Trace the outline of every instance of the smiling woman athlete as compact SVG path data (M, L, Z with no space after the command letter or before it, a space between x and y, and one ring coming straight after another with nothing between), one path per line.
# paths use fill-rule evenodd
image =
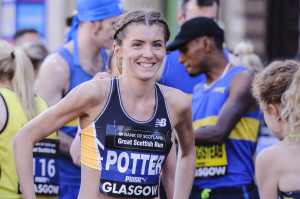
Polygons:
M190 98L179 90L155 84L155 76L161 65L166 54L166 43L170 35L168 25L159 12L143 9L126 12L121 15L114 26L114 51L119 63L122 63L122 75L116 78L108 79L97 79L89 81L78 86L56 105L52 107L23 127L14 138L14 155L17 172L25 198L34 198L32 171L32 146L37 142L73 119L79 117L82 131L81 139L82 149L82 174L79 198L159 198L158 191L158 184L161 171L163 169L162 175L168 175L169 169L163 166L172 146L172 132L175 127L179 146L174 192L174 198L183 199L188 198L192 186L195 169L195 158L194 135L192 124L192 114ZM105 194L100 193L99 188L100 180Z

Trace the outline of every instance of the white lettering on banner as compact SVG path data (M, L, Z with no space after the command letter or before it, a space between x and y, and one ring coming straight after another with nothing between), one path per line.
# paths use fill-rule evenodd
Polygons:
M122 152L119 156L117 165L120 172L123 173L127 171L129 164L129 157L127 153L126 152ZM125 161L125 165L123 166L121 165L122 161L123 158Z
M163 143L153 142L155 143L155 147L159 148L163 148Z
M146 163L149 159L150 157L150 155L148 155L142 154L141 157L142 161L143 159L141 174L144 175L145 175L145 171Z
M159 174L162 168L162 164L166 156L162 155L151 155L143 154L131 153L130 158L128 154L129 153L123 152L118 155L115 151L108 150L107 153L107 158L105 168L105 170L110 170L110 166L115 165L116 165L118 170L120 173L124 173L128 170L130 161L132 161L132 169L131 173L136 175L136 170L138 163L142 163L141 170L141 175L145 175L146 167L148 163L148 175L155 175ZM122 162L126 162L123 164L122 166Z
M133 159L133 165L137 165L137 160L140 159L140 154L138 154L132 153L131 155L131 159ZM133 166L132 170L132 174L135 174L136 172L136 166Z
M117 189L117 183L105 182L102 185L103 191L107 193L121 194L130 196L131 195L138 196L142 195L143 196L150 196L148 195L155 196L157 193L157 189L158 185L151 186L147 186L143 187L139 185L135 186L136 185L131 185L127 186L124 184L121 185L119 189Z
M34 158L33 161L33 174L36 175L36 164L40 164L41 172L40 170L41 174L39 175L45 176L46 174L50 177L54 177L56 173L55 161L54 159L50 159L47 163L47 160L44 158L39 159L38 163L36 160L36 158Z
M49 182L49 178L47 177L35 177L35 182L40 183L45 183Z
M34 184L35 192L35 193L42 194L49 194L54 195L52 194L57 195L59 192L59 185L53 185L41 184L37 184L39 185Z
M226 166L222 166L220 167L211 167L197 168L195 172L195 177L210 177L224 175L226 174Z
M120 132L119 131L118 136L122 136L127 137L136 138L137 134L136 133L126 132Z
M148 178L138 177L126 176L125 178L125 182L131 182L138 183L142 183L143 180L145 184L147 179Z
M39 142L34 145L36 146L40 146L45 147L43 146L48 147L55 148L56 146L56 144L54 143L49 143L45 142L41 141L43 142Z
M164 138L165 137L158 135L154 135L150 134L152 135L144 134L143 133L143 137L144 139L157 140L162 140L163 142Z
M127 140L120 138L118 138L118 144L128 145L132 145L132 140Z
M54 149L52 148L46 148L38 147L34 147L33 150L34 154L36 152L40 153L55 154L58 152Z
M126 176L125 180L126 182L130 182L141 183L142 177L136 177Z
M153 147L153 142L151 141L142 141L134 140L134 145L136 146L140 146Z

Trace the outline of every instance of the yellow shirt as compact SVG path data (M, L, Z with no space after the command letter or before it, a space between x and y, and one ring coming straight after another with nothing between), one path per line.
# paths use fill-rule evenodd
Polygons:
M29 121L16 95L12 90L5 88L0 88L0 96L4 100L7 110L7 118L6 123L3 129L0 129L0 199L19 199L23 198L19 193L19 185L16 172L13 158L12 141L14 136L22 126L23 126ZM47 103L41 98L37 96L36 99L40 113L48 108ZM37 196L37 198L42 199L56 199L58 196ZM55 132L46 139L57 140L57 136Z

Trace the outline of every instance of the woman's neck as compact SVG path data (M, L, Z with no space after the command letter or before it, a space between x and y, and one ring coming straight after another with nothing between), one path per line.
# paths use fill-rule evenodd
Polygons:
M155 81L153 80L145 81L137 79L131 78L126 77L128 76L121 75L120 78L119 83L120 81L120 88L121 96L123 94L123 96L127 96L134 99L145 98L150 98L153 96L154 99L155 95L155 89L154 85ZM126 93L124 93L121 91L126 91Z
M13 90L15 90L13 88L12 81L10 80L0 80L0 88L7 88Z

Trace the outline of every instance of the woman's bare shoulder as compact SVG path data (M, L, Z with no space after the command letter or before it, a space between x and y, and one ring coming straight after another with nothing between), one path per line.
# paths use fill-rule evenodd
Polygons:
M160 87L162 90L166 98L168 104L175 107L179 108L183 108L183 109L190 105L191 100L189 96L185 93L177 89L170 87L162 85L160 85Z
M256 163L256 167L260 168L261 169L268 168L268 165L273 165L273 168L277 166L278 166L278 159L280 162L280 158L278 158L282 152L283 147L281 142L278 143L273 145L262 150L257 156L255 161Z
M101 104L105 103L105 102L108 97L110 89L110 79L94 79L83 83L72 89L70 93L64 98L66 100L62 100L63 104L63 106L72 106L73 108L77 108L85 110L96 107L101 106Z
M190 114L191 110L191 100L189 96L185 93L177 89L162 85L160 85L160 87L163 92L166 99L168 108L172 121L174 121L176 123L178 122L186 116L186 114Z
M85 97L85 96L89 98L87 99L94 100L103 100L103 98L107 98L111 87L111 80L110 78L107 78L103 79L93 79L89 81L82 83L78 88L80 95L80 96Z

